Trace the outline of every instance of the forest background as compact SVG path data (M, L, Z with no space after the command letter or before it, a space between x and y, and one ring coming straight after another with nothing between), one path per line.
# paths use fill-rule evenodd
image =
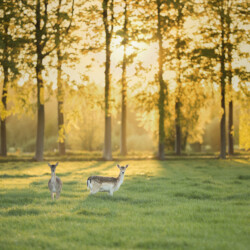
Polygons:
M1 92L1 155L35 153L34 158L39 161L43 159L44 152L59 154L87 151L95 152L107 160L112 159L112 151L124 155L142 152L164 160L165 154L190 154L198 152L208 154L219 154L221 158L225 158L227 153L231 155L248 151L250 147L249 94L249 37L248 1L214 0L194 0L190 1L174 0L155 1L115 0L92 1L74 0L60 0L56 1L42 0L33 1L25 0L16 1L2 0L0 12L1 24L0 28Z

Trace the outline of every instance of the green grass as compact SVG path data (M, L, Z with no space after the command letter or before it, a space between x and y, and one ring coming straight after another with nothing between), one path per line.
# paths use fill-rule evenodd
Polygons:
M16 161L7 163L1 163L0 172L0 249L167 249L250 249L250 162L244 159L226 160L208 160L178 160L160 162L155 160L119 162L122 164L129 163L130 165L126 172L125 180L119 191L115 192L113 198L104 193L99 193L93 196L89 196L86 187L87 176L99 174L110 176L116 176L119 172L115 166L116 162L86 161L61 162L57 169L57 175L63 180L63 187L61 198L55 202L51 201L47 183L50 177L50 170L46 163L26 162Z

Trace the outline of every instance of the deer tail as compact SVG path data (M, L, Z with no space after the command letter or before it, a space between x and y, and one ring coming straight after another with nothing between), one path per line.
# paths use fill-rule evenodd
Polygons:
M87 181L87 189L90 189L91 178L89 177Z

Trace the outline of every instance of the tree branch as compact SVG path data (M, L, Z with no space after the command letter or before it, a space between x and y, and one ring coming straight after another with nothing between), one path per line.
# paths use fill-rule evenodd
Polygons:
M72 0L72 6L71 17L69 25L67 28L65 33L68 34L69 31L71 27L74 13L74 0Z
M41 31L43 35L44 33L45 37L44 41L41 45L42 50L46 45L47 41L49 40L47 32L47 28L46 25L47 27L48 15L48 10L47 12L48 4L48 0L44 0L44 7L45 7L43 19L44 23L42 28Z

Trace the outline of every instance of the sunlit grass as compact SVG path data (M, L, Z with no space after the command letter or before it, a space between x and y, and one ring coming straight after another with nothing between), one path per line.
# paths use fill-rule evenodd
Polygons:
M0 234L0 249L111 249L248 249L250 243L249 236L250 230L249 226L250 216L249 210L250 200L250 165L248 160L209 160L167 161L162 162L154 160L146 161L128 161L114 162L88 161L60 162L57 169L57 175L63 180L63 187L61 198L55 202L51 201L47 183L50 177L50 170L46 163L24 162L18 162L1 163L0 174L0 216L1 221ZM86 181L89 175L98 174L109 176L117 176L119 172L116 163L122 164L129 164L124 182L119 191L115 192L113 197L109 197L106 193L99 193L90 197L86 187Z
M44 152L44 161L50 162L51 161L62 161L66 162L71 161L91 161L95 160L98 161L102 160L103 155L102 151L80 151L75 150L73 151L67 150L66 154L62 156L59 155L58 152ZM115 151L111 153L115 161L138 160L150 160L157 159L157 152L149 151L129 151L126 156L121 156L119 151ZM218 159L221 152L182 152L182 156L177 156L174 151L168 151L165 153L166 159L198 159L196 158L203 159ZM0 162L6 162L25 161L29 162L30 161L34 161L34 153L15 152L17 153L8 153L7 157L0 156ZM246 151L236 150L233 156L227 156L228 158L233 159L250 159L250 152Z

